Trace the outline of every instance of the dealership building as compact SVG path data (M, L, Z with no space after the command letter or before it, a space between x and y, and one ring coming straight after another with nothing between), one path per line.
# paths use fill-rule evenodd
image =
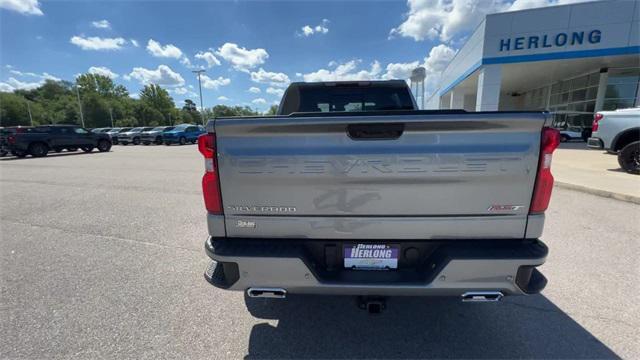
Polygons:
M471 111L547 110L553 112L556 126L589 126L595 111L640 106L640 0L600 1L488 15L476 29L443 72L436 90L426 101L425 109L463 109Z

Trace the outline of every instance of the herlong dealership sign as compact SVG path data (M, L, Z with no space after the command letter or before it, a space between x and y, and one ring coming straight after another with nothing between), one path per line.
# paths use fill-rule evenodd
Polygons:
M556 34L535 35L531 35L508 38L500 39L499 48L499 52L510 51L515 51L532 49L547 48L570 46L577 46L585 44L596 44L601 42L602 34L600 30L587 31L561 32Z

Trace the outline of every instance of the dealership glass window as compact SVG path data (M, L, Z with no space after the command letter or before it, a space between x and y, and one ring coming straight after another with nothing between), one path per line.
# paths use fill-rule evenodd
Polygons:
M638 101L639 96L640 78L640 68L620 68L616 69L609 69L608 79L603 107L603 110L611 110L634 107L640 105Z
M554 124L558 127L566 127L570 126L587 127L591 125L593 111L594 112L600 75L598 71L557 82L551 85L551 92L549 99L548 110L554 114Z

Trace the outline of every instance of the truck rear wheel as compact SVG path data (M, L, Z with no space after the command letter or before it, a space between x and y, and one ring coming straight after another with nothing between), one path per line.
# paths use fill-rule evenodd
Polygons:
M105 140L100 140L97 145L98 150L101 152L105 152L109 151L112 145L109 141Z
M46 144L39 142L30 145L28 151L33 157L42 157L46 156L49 150L48 146Z
M627 145L619 152L618 157L618 162L622 169L629 173L634 174L640 174L640 141L636 141Z

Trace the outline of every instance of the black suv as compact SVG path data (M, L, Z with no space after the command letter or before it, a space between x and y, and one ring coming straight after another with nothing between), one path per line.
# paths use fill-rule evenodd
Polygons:
M65 149L76 152L79 148L86 152L91 152L95 147L101 152L105 152L110 150L112 143L109 135L105 133L94 133L81 127L74 125L45 125L32 128L25 132L19 132L9 135L6 140L8 147L12 154L18 157L24 157L29 154L35 157L41 157L46 156L49 151L54 151L59 152Z

